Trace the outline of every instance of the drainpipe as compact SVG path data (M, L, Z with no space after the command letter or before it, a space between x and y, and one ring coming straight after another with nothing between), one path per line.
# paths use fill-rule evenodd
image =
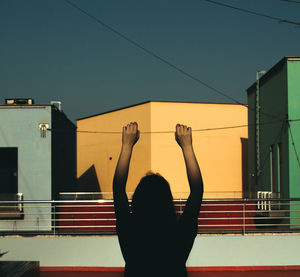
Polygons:
M258 182L259 176L261 175L260 152L260 107L260 82L259 84L260 76L261 74L265 74L267 72L263 70L261 70L256 72L256 98L255 102L256 118L256 134L255 138L256 152L256 175L255 173L256 179L256 189L258 186Z
M58 108L60 112L61 110L61 106L62 102L60 101L50 101L50 103L51 105L58 104Z

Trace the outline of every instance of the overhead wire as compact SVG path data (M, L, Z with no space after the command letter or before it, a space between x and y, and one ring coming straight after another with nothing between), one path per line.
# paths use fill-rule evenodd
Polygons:
M292 0L282 0L280 1L287 2L300 4L300 1Z
M275 138L272 144L270 145L275 145L277 141L278 141L281 136L285 126L287 125L288 121L286 120L284 121L282 121L282 125L279 131L279 132ZM264 158L260 169L258 170L261 172L262 172L267 162L270 157L270 152L271 154L272 150L271 148L267 153ZM260 175L260 173L257 174Z
M234 102L235 103L254 111L255 109L248 107L248 105L241 102L230 96L218 89L201 80L192 74L190 73L159 55L150 50L138 42L128 37L128 36L117 30L105 22L69 0L62 0L71 6L95 21L110 31L114 33L122 38L131 44L140 49L149 55L179 72L189 78L197 82L211 90L224 97ZM268 114L260 110L260 113L275 119L282 119L274 115Z
M280 137L281 136L284 129L284 127L286 127L288 128L290 133L295 154L299 168L300 168L300 163L299 156L297 152L293 136L291 130L290 126L290 122L295 122L300 121L300 119L295 119L293 120L287 120L283 121L282 127L281 128L278 134L272 144L273 146L277 142ZM261 171L263 170L270 156L270 154L272 150L270 149L266 155L264 159L261 167L260 170Z
M68 0L62 0L69 4L97 22L103 26L124 39L135 46L139 48L148 54L166 64L176 70L180 72L190 78L200 83L204 86L227 98L228 99L240 105L246 106L245 105L247 104L244 104L230 96L215 88L203 81L189 73L184 70L178 66L170 62L169 61L150 50L134 40L125 35L109 25L98 18L98 17L94 16L88 12L72 2Z
M211 128L196 129L192 129L192 132L199 132L214 131L231 129L240 128L251 126L255 126L258 124L254 123L252 124L247 124L239 125L227 126ZM78 133L95 134L122 134L122 131L103 131L83 130L76 130L74 131ZM144 134L158 134L169 133L173 133L176 131L172 131L168 130L166 131L143 131L139 133ZM273 120L275 121L263 122L258 125L264 125L275 124L281 122L283 122L283 120ZM49 128L46 130L50 131L59 132L74 132L72 131L65 130L59 129L53 129ZM300 119L296 119L288 121L293 122L300 121Z
M240 11L246 13L262 17L269 19L274 20L280 23L286 23L296 25L299 27L300 26L300 22L296 22L291 20L279 18L277 17L268 15L254 11L249 10L247 9L241 8L227 4L225 3L212 0L204 0L207 2L217 5ZM287 2L291 2L293 1L289 1Z
M295 143L291 129L290 124L290 122L299 121L299 119L295 119L297 120L289 120L283 121L282 127L281 128L278 134L275 139L271 145L275 145L277 141L278 141L281 136L284 129L284 127L288 127L287 128L290 133L291 139L292 139L292 143L298 166L299 166L300 169L300 164L299 155L298 155ZM271 148L267 153L263 161L261 168L260 167L260 172L262 172L267 162L270 157L270 152L271 154L272 150Z
M291 138L294 151L296 158L299 168L300 168L300 166L299 155L298 155L296 147L294 138L292 132L291 127L288 121L288 127L290 134Z

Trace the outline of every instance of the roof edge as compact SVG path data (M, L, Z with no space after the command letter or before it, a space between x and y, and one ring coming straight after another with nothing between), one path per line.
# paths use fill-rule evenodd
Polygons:
M300 56L285 56L280 60L265 73L259 80L261 85L263 85L270 77L273 74L285 63L288 61L294 61L292 60L300 61ZM256 80L246 91L248 94L253 92L256 87Z
M242 104L234 103L228 103L210 102L200 102L192 101L188 102L184 101L165 101L147 100L149 101L142 102L127 106L119 108L118 108L101 113L96 114L80 118L76 119L76 121L79 121L85 119L91 118L93 117L102 115L118 111L134 107L150 103L177 103L196 104L211 104L230 105L240 105Z

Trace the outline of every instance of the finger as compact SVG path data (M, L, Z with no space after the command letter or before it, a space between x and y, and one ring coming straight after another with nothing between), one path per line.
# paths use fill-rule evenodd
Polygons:
M181 124L180 123L179 132L181 134L182 134L184 130L184 126Z
M136 124L132 123L131 128L132 126L132 132L135 133L137 132L137 128Z
M131 132L133 128L133 123L131 121L128 126L128 131Z
M122 131L122 136L124 137L126 133L126 126L123 126Z
M132 122L130 124L131 126L131 130L135 132L137 129L137 123L136 122Z
M138 126L137 122L134 122L134 130L135 132L139 132L138 127Z
M137 141L140 137L140 132L141 131L137 130Z

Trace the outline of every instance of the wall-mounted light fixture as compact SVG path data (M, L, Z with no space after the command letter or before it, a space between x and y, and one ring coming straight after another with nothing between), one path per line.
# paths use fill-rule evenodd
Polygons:
M46 132L48 128L49 130L49 124L45 123L39 123L38 127L40 131L41 137L44 138L46 137Z

